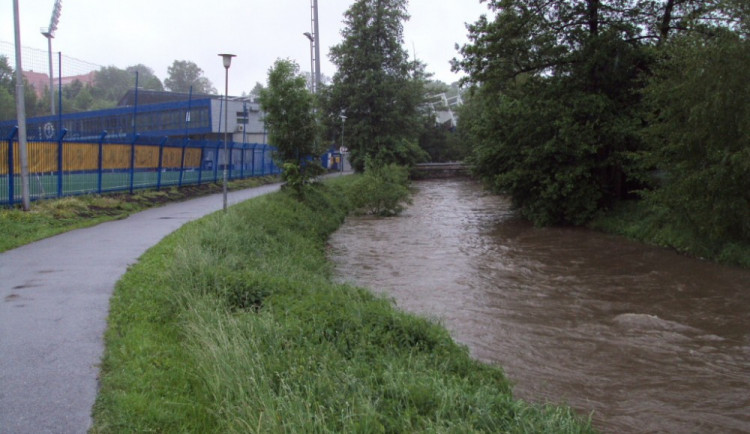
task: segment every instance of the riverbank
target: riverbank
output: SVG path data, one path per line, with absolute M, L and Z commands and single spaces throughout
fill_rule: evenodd
M 600 216 L 588 224 L 589 228 L 603 232 L 625 236 L 630 239 L 657 246 L 670 248 L 687 255 L 716 262 L 721 264 L 735 266 L 750 269 L 750 244 L 730 240 L 720 241 L 711 241 L 699 236 L 689 227 L 681 226 L 665 217 L 661 211 L 644 201 L 637 201 L 633 200 L 620 203 L 607 213 Z
M 325 241 L 351 211 L 354 177 L 343 177 L 309 190 L 302 202 L 283 192 L 251 200 L 187 225 L 147 252 L 119 283 L 112 298 L 99 396 L 94 409 L 94 432 L 383 432 L 448 431 L 473 432 L 591 432 L 591 427 L 566 408 L 536 406 L 512 399 L 511 387 L 499 368 L 471 360 L 465 347 L 455 344 L 446 330 L 430 321 L 395 310 L 391 302 L 366 290 L 331 282 L 331 266 L 325 255 Z

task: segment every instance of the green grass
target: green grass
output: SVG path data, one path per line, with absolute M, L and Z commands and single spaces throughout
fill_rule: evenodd
M 213 184 L 190 185 L 179 188 L 173 187 L 160 190 L 141 190 L 131 195 L 122 193 L 102 195 L 88 195 L 67 197 L 59 199 L 41 200 L 32 202 L 30 212 L 25 212 L 18 207 L 10 208 L 0 208 L 0 252 L 14 248 L 67 231 L 91 226 L 107 221 L 124 218 L 133 213 L 169 202 L 183 200 L 202 195 L 221 192 L 222 186 Z M 278 177 L 264 177 L 232 181 L 227 186 L 233 190 L 253 187 L 272 182 L 278 182 Z
M 331 266 L 325 255 L 325 240 L 343 221 L 352 206 L 347 196 L 356 177 L 343 177 L 306 190 L 304 202 L 282 192 L 254 199 L 187 225 L 147 252 L 118 284 L 112 299 L 99 394 L 94 410 L 94 433 L 166 432 L 227 433 L 272 432 L 592 432 L 591 426 L 564 407 L 535 406 L 512 398 L 511 387 L 500 369 L 471 359 L 466 348 L 454 343 L 445 329 L 431 321 L 396 310 L 389 301 L 363 289 L 331 282 Z
M 608 213 L 600 216 L 588 225 L 593 229 L 609 233 L 621 235 L 631 239 L 658 246 L 670 248 L 687 255 L 705 259 L 728 265 L 750 268 L 750 244 L 732 240 L 717 241 L 698 236 L 691 228 L 669 219 L 664 211 L 644 201 L 633 200 L 620 203 Z

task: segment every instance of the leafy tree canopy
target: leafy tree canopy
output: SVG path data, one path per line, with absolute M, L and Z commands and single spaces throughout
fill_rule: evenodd
M 538 224 L 583 224 L 615 200 L 626 197 L 648 185 L 650 166 L 641 157 L 646 147 L 642 133 L 649 109 L 641 102 L 646 79 L 660 61 L 657 53 L 675 37 L 684 34 L 697 34 L 711 38 L 727 28 L 741 29 L 743 21 L 735 0 L 495 0 L 486 2 L 493 16 L 484 16 L 468 27 L 470 43 L 459 48 L 460 58 L 453 61 L 454 69 L 467 72 L 475 93 L 471 106 L 461 113 L 462 128 L 469 132 L 475 147 L 472 157 L 478 174 L 498 191 L 510 194 L 521 213 Z
M 416 143 L 422 123 L 421 105 L 424 99 L 424 85 L 426 78 L 423 65 L 416 61 L 410 61 L 403 47 L 403 22 L 408 19 L 406 0 L 358 0 L 345 12 L 343 42 L 331 49 L 331 59 L 338 69 L 324 99 L 329 118 L 327 124 L 339 132 L 342 124 L 339 115 L 346 116 L 345 124 L 346 144 L 350 150 L 353 167 L 357 170 L 363 171 L 367 157 L 386 163 L 414 164 L 416 158 L 424 158 Z
M 307 89 L 306 80 L 300 73 L 298 64 L 290 60 L 277 60 L 269 71 L 267 88 L 260 89 L 260 104 L 265 114 L 264 120 L 269 136 L 269 142 L 278 148 L 274 158 L 284 170 L 283 175 L 286 181 L 300 192 L 304 184 L 311 178 L 322 172 L 316 158 L 321 152 L 316 145 L 316 123 L 313 108 L 313 97 Z
M 203 75 L 203 70 L 197 66 L 194 62 L 183 60 L 175 60 L 171 66 L 167 70 L 168 76 L 164 81 L 165 88 L 171 91 L 178 92 L 188 92 L 192 86 L 194 93 L 211 94 L 216 94 L 217 92 L 210 80 Z

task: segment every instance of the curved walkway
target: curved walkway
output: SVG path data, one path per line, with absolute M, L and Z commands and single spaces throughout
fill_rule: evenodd
M 146 210 L 124 219 L 62 234 L 0 254 L 0 434 L 53 433 L 84 433 L 91 427 L 91 410 L 97 394 L 98 365 L 103 353 L 103 340 L 110 298 L 115 284 L 131 265 L 149 248 L 185 223 L 221 209 L 223 196 L 217 194 Z M 280 183 L 229 193 L 229 203 L 236 203 L 278 190 Z

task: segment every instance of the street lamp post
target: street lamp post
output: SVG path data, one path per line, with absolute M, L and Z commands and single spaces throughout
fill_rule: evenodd
M 227 190 L 228 176 L 227 169 L 229 161 L 228 152 L 228 75 L 228 71 L 231 64 L 232 58 L 237 56 L 232 54 L 219 54 L 223 60 L 223 65 L 225 69 L 225 89 L 224 112 L 224 118 L 225 122 L 224 129 L 224 158 L 223 181 L 223 209 L 225 213 L 227 210 Z

